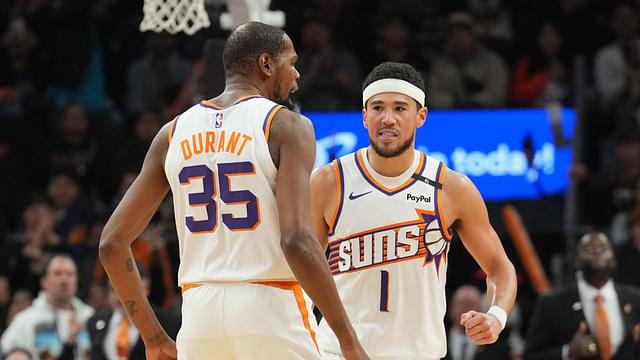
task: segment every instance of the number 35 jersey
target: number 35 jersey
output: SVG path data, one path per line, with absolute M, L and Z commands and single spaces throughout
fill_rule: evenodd
M 451 235 L 441 216 L 440 197 L 445 166 L 439 161 L 419 151 L 415 151 L 413 165 L 398 177 L 389 178 L 376 173 L 367 160 L 367 149 L 362 149 L 332 162 L 337 180 L 338 200 L 329 225 L 329 264 L 341 298 L 362 344 L 372 359 L 439 359 L 446 354 L 446 336 L 444 326 L 446 306 L 445 293 L 446 261 Z M 340 353 L 339 343 L 323 319 L 319 329 L 319 341 L 322 348 L 329 352 Z
M 204 101 L 190 108 L 175 120 L 169 132 L 169 146 L 165 162 L 165 172 L 172 190 L 177 233 L 179 239 L 180 265 L 178 273 L 178 284 L 184 288 L 194 283 L 219 282 L 246 282 L 268 280 L 294 280 L 293 275 L 281 250 L 278 211 L 275 196 L 277 170 L 271 158 L 267 142 L 271 123 L 276 113 L 284 107 L 262 97 L 253 96 L 240 99 L 224 109 L 209 101 Z

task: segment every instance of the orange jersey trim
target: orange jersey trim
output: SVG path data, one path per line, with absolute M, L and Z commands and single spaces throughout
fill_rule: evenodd
M 336 159 L 332 163 L 334 170 L 336 178 L 336 183 L 337 195 L 333 212 L 329 223 L 328 236 L 330 236 L 334 234 L 337 223 L 342 209 L 343 203 L 344 182 L 341 165 L 340 161 Z
M 438 212 L 439 221 L 441 226 L 441 230 L 443 230 L 444 234 L 449 241 L 453 237 L 445 221 L 444 217 L 444 213 L 442 210 L 442 188 L 436 188 L 437 195 L 436 199 Z M 441 184 L 443 184 L 443 178 L 447 168 L 445 164 L 441 163 L 440 173 L 437 180 Z
M 361 171 L 365 178 L 370 184 L 388 194 L 393 194 L 403 190 L 411 185 L 417 181 L 414 177 L 410 177 L 403 183 L 393 188 L 389 188 L 377 181 L 370 173 L 365 163 L 363 158 L 363 154 L 365 150 L 361 150 L 356 153 L 356 162 L 358 167 Z M 414 171 L 414 174 L 419 174 L 423 171 L 426 159 L 424 153 L 420 152 L 420 159 L 418 165 Z
M 176 119 L 178 118 L 177 116 L 172 120 L 171 120 L 168 131 L 168 143 L 171 144 L 173 136 L 173 135 L 175 131 Z
M 280 105 L 276 105 L 269 111 L 265 119 L 263 127 L 264 132 L 266 141 L 268 142 L 270 135 L 270 130 L 272 123 L 273 120 L 275 116 L 281 109 L 285 108 L 284 106 Z
M 205 106 L 212 108 L 216 110 L 222 110 L 226 108 L 228 108 L 246 100 L 254 98 L 263 97 L 259 95 L 248 95 L 238 98 L 235 102 L 230 105 L 225 107 L 221 106 L 210 100 L 204 100 L 200 103 Z
M 186 293 L 188 290 L 202 286 L 204 284 L 198 283 L 186 283 L 181 286 L 181 290 L 182 294 Z

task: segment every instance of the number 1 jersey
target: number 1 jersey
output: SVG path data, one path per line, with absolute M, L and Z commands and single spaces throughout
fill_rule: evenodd
M 183 289 L 191 284 L 214 282 L 240 282 L 294 280 L 293 275 L 281 250 L 278 212 L 275 195 L 277 170 L 272 160 L 267 143 L 272 119 L 282 106 L 260 96 L 250 96 L 239 100 L 232 105 L 223 108 L 210 101 L 204 101 L 192 107 L 175 119 L 169 132 L 169 146 L 165 162 L 165 172 L 172 190 L 180 256 L 178 283 Z
M 446 354 L 446 336 L 444 326 L 444 317 L 446 309 L 445 290 L 447 255 L 451 237 L 448 227 L 443 223 L 440 198 L 445 164 L 416 150 L 413 163 L 401 176 L 390 178 L 378 174 L 367 161 L 367 148 L 339 158 L 331 164 L 336 174 L 338 194 L 329 229 L 329 264 L 341 298 L 363 346 L 372 359 L 399 359 L 408 360 L 439 359 Z M 319 345 L 328 352 L 339 353 L 339 343 L 324 319 L 319 326 Z

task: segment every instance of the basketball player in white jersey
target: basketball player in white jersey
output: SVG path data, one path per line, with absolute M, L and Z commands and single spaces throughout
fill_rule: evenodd
M 460 320 L 470 338 L 478 345 L 494 343 L 503 328 L 516 295 L 515 271 L 490 223 L 482 198 L 472 183 L 464 175 L 448 169 L 438 160 L 414 149 L 415 130 L 424 124 L 427 115 L 423 80 L 414 68 L 406 64 L 388 62 L 375 67 L 363 83 L 363 122 L 370 139 L 370 145 L 319 169 L 312 175 L 311 186 L 313 223 L 318 237 L 329 250 L 329 264 L 345 307 L 363 346 L 372 359 L 439 359 L 446 355 L 446 335 L 444 325 L 447 257 L 453 229 L 457 231 L 467 249 L 487 274 L 487 286 L 491 307 L 487 313 L 471 311 L 463 314 Z M 319 341 L 328 358 L 341 359 L 339 344 L 324 320 L 320 322 Z M 433 134 L 433 136 L 446 136 L 455 134 Z
M 225 359 L 320 359 L 321 353 L 315 341 L 316 328 L 310 305 L 303 295 L 302 287 L 323 312 L 339 341 L 342 352 L 350 359 L 367 359 L 342 305 L 321 248 L 314 236 L 310 222 L 309 179 L 315 154 L 313 127 L 309 120 L 287 109 L 290 94 L 297 89 L 298 73 L 294 66 L 297 56 L 290 38 L 281 29 L 251 21 L 241 26 L 230 35 L 223 52 L 226 82 L 224 92 L 214 99 L 195 105 L 162 128 L 152 143 L 141 172 L 105 226 L 100 246 L 100 257 L 118 295 L 145 342 L 148 359 L 172 359 L 178 357 L 182 360 Z M 180 249 L 178 280 L 183 292 L 182 325 L 175 344 L 160 326 L 146 299 L 129 245 L 146 226 L 170 188 L 172 192 Z

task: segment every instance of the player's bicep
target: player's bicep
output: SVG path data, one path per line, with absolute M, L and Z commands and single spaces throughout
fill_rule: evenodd
M 279 147 L 279 163 L 276 188 L 276 198 L 278 205 L 281 232 L 284 234 L 299 231 L 307 226 L 310 213 L 309 181 L 311 171 L 315 157 L 315 140 L 312 126 L 308 120 L 288 111 L 280 111 L 274 120 L 271 130 L 271 141 L 275 141 Z
M 469 179 L 460 174 L 451 174 L 460 177 L 451 182 L 455 191 L 450 192 L 454 197 L 451 201 L 456 204 L 457 208 L 458 216 L 456 227 L 462 241 L 465 247 L 478 263 L 485 272 L 489 272 L 497 262 L 506 256 L 498 235 L 493 228 L 490 222 L 486 206 L 479 192 Z
M 147 153 L 140 173 L 126 192 L 124 196 L 105 226 L 103 238 L 113 238 L 131 243 L 142 232 L 164 199 L 169 189 L 169 185 L 164 172 L 164 161 L 168 147 L 168 136 L 169 126 L 165 125 L 155 137 Z

